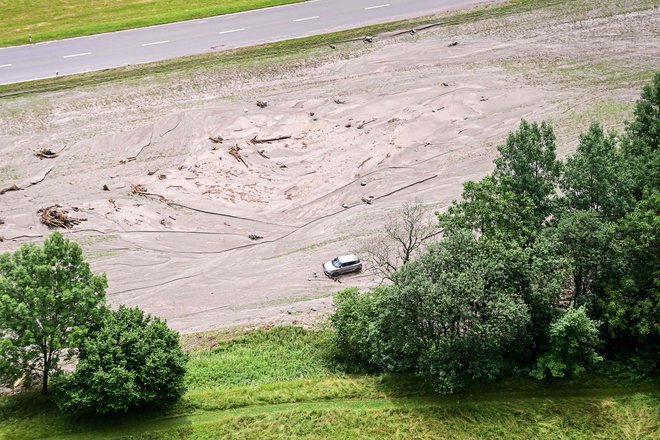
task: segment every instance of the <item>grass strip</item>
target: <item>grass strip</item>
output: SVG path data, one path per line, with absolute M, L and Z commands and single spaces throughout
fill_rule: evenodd
M 306 0 L 225 0 L 219 1 L 197 0 L 123 0 L 101 1 L 77 0 L 0 0 L 0 47 L 24 44 L 29 43 L 30 34 L 34 43 L 142 27 L 271 7 L 301 2 Z

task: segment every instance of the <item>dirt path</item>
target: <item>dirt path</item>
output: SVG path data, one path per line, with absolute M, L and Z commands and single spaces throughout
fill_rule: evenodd
M 614 127 L 628 114 L 644 80 L 660 66 L 658 58 L 660 20 L 652 1 L 633 1 L 617 8 L 583 0 L 571 11 L 561 7 L 405 36 L 368 46 L 352 46 L 333 57 L 286 70 L 281 65 L 258 65 L 239 72 L 211 71 L 188 78 L 150 80 L 0 103 L 0 190 L 14 184 L 23 189 L 0 194 L 1 250 L 11 250 L 23 243 L 42 240 L 50 231 L 38 221 L 37 209 L 57 204 L 86 220 L 66 233 L 82 245 L 95 271 L 108 272 L 111 302 L 139 306 L 166 319 L 173 328 L 187 332 L 245 323 L 274 322 L 311 323 L 331 309 L 332 293 L 349 286 L 368 287 L 377 282 L 369 271 L 337 282 L 314 275 L 325 261 L 341 253 L 358 252 L 390 211 L 417 197 L 432 209 L 441 209 L 460 195 L 462 181 L 479 178 L 491 170 L 497 144 L 523 119 L 555 121 L 562 154 L 574 148 L 578 133 L 595 117 Z M 33 153 L 42 148 L 51 149 L 58 157 L 40 160 Z M 130 190 L 133 184 L 144 185 L 141 193 Z M 371 195 L 376 201 L 368 205 L 360 200 Z M 260 139 L 288 137 L 277 141 L 258 143 Z M 257 99 L 269 103 L 263 109 L 256 105 Z

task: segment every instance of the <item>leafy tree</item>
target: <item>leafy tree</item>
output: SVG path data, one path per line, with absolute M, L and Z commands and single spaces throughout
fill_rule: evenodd
M 625 137 L 622 144 L 624 156 L 635 183 L 634 190 L 638 201 L 642 198 L 645 192 L 660 189 L 660 71 L 654 77 L 653 83 L 644 87 L 640 99 L 636 104 L 634 111 L 634 120 L 628 123 Z
M 599 308 L 610 339 L 617 341 L 620 349 L 629 352 L 635 347 L 649 352 L 649 356 L 658 360 L 660 340 L 660 191 L 655 191 L 639 203 L 636 209 L 620 222 L 619 229 L 621 237 L 620 244 L 626 265 L 623 276 L 615 278 L 608 287 L 606 297 L 601 300 Z
M 548 371 L 554 377 L 563 377 L 567 375 L 578 375 L 585 371 L 587 366 L 595 364 L 603 359 L 596 351 L 600 344 L 598 327 L 600 323 L 589 318 L 583 306 L 578 308 L 570 308 L 552 324 L 550 329 L 551 347 L 549 351 L 538 358 L 537 367 L 531 374 L 538 379 L 544 378 Z
M 63 350 L 76 347 L 76 343 L 97 321 L 103 310 L 107 284 L 105 276 L 95 276 L 83 259 L 82 251 L 76 243 L 68 241 L 56 231 L 40 246 L 28 244 L 22 246 L 12 254 L 6 253 L 0 255 L 0 360 L 0 378 L 7 384 L 24 375 L 29 379 L 33 373 L 40 373 L 43 393 L 47 393 L 49 374 L 58 369 L 58 361 Z
M 463 188 L 462 200 L 458 202 L 454 201 L 446 212 L 438 214 L 439 224 L 444 230 L 446 235 L 466 230 L 475 232 L 486 237 L 507 239 L 512 238 L 521 243 L 526 241 L 537 229 L 533 201 L 528 197 L 521 197 L 513 192 L 511 183 L 505 184 L 492 176 L 487 176 L 478 182 L 470 181 L 464 183 Z M 501 180 L 509 181 L 511 177 L 506 177 Z
M 556 226 L 548 231 L 559 243 L 558 251 L 568 259 L 570 265 L 573 291 L 569 298 L 572 305 L 584 305 L 590 311 L 595 300 L 602 292 L 603 285 L 608 276 L 618 276 L 621 272 L 621 257 L 618 249 L 616 237 L 617 233 L 616 224 L 605 219 L 595 210 L 575 211 L 563 214 Z
M 539 227 L 551 212 L 553 207 L 555 190 L 561 171 L 561 164 L 556 157 L 555 135 L 551 126 L 545 122 L 531 124 L 522 119 L 519 129 L 515 132 L 509 134 L 505 144 L 498 146 L 499 155 L 495 160 L 495 169 L 493 176 L 499 180 L 519 198 L 529 198 L 533 204 L 536 221 Z
M 187 357 L 180 347 L 178 333 L 169 329 L 164 321 L 146 314 L 140 309 L 121 306 L 118 310 L 106 313 L 99 329 L 83 340 L 79 350 L 79 360 L 75 373 L 59 374 L 53 378 L 58 406 L 66 413 L 93 411 L 100 413 L 124 411 L 134 407 L 146 405 L 164 405 L 177 401 L 185 391 L 184 376 Z
M 593 123 L 586 134 L 580 135 L 580 143 L 575 154 L 568 158 L 561 182 L 561 187 L 567 201 L 568 206 L 573 209 L 586 210 L 592 209 L 615 221 L 626 213 L 634 206 L 634 200 L 632 192 L 632 183 L 628 176 L 623 159 L 617 148 L 617 143 L 614 134 L 606 136 L 600 124 Z

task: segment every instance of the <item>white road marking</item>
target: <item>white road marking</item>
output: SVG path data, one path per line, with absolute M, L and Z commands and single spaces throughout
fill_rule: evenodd
M 373 9 L 382 8 L 390 6 L 390 4 L 380 4 L 382 5 L 377 5 L 363 8 L 366 10 L 370 10 Z
M 10 67 L 13 65 L 11 64 L 2 64 L 4 65 L 0 65 L 0 68 L 6 67 Z
M 245 31 L 245 28 L 238 28 L 240 29 L 236 29 L 224 31 L 219 32 L 218 34 L 225 34 L 232 33 L 236 32 Z
M 291 20 L 294 22 L 298 22 L 310 20 L 317 19 L 320 17 L 318 16 L 312 16 L 304 18 L 298 19 Z
M 159 41 L 155 42 L 147 43 L 142 44 L 141 46 L 149 46 L 163 44 L 168 43 L 171 41 L 169 40 L 162 40 L 164 41 Z
M 76 54 L 68 55 L 63 56 L 63 58 L 68 58 L 84 56 L 89 55 L 92 53 L 90 52 L 86 52 L 84 53 L 80 53 Z

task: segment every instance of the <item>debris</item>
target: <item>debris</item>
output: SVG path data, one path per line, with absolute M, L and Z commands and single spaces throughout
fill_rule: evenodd
M 315 278 L 319 277 L 318 276 L 317 272 L 313 272 L 313 277 Z
M 344 209 L 348 209 L 349 208 L 348 204 L 344 203 L 343 202 L 342 206 Z
M 258 240 L 265 238 L 261 235 L 255 234 L 251 234 L 247 237 L 250 239 L 255 241 Z
M 336 49 L 336 46 L 334 44 L 330 44 L 329 47 L 332 49 Z
M 110 190 L 107 184 L 104 184 L 102 188 L 103 191 L 110 191 Z
M 160 180 L 163 180 L 167 178 L 166 174 L 162 173 L 158 175 L 158 179 Z
M 457 41 L 453 41 L 449 43 L 448 46 L 449 47 L 453 47 L 458 45 L 458 42 Z
M 352 125 L 350 122 L 345 125 L 346 128 L 350 128 Z
M 483 102 L 488 101 L 488 98 L 487 98 L 483 96 L 481 96 L 480 101 Z
M 283 169 L 286 168 L 288 168 L 287 165 L 283 164 L 280 164 L 279 167 Z
M 51 228 L 56 227 L 70 228 L 71 227 L 79 224 L 86 219 L 69 216 L 67 211 L 62 208 L 61 205 L 54 205 L 44 208 L 43 208 L 38 211 L 41 215 L 41 222 Z
M 15 184 L 12 184 L 12 185 L 6 188 L 2 189 L 0 189 L 0 195 L 11 191 L 18 191 L 22 189 Z
M 140 184 L 131 184 L 131 193 L 136 194 L 143 194 L 147 193 L 147 189 L 144 185 Z
M 148 170 L 148 175 L 150 176 L 154 174 L 159 170 L 157 169 L 153 170 Z
M 268 102 L 264 101 L 257 100 L 256 105 L 260 108 L 264 108 L 268 106 Z
M 312 307 L 311 310 L 312 312 L 316 312 L 317 310 L 317 308 L 316 307 Z
M 363 41 L 367 43 L 371 43 L 373 42 L 373 38 L 370 36 L 365 36 L 363 40 Z
M 161 225 L 166 226 L 167 226 L 167 222 L 168 223 L 166 219 L 161 219 L 160 222 Z
M 5 224 L 4 220 L 0 218 L 0 225 L 1 225 Z
M 257 151 L 260 156 L 266 159 L 270 159 L 270 157 L 265 154 L 265 150 L 263 149 Z
M 257 135 L 256 135 L 249 141 L 253 144 L 255 144 L 268 143 L 283 140 L 292 138 L 291 137 L 291 135 L 286 135 L 273 137 L 271 138 L 257 139 Z
M 411 35 L 413 35 L 417 33 L 416 29 L 412 28 L 410 31 Z
M 364 197 L 361 198 L 362 202 L 363 202 L 370 205 L 372 204 L 373 199 Z
M 249 112 L 248 111 L 248 109 L 246 108 L 242 111 L 245 113 Z
M 346 101 L 338 98 L 333 101 L 337 104 L 346 104 Z
M 108 202 L 112 205 L 115 210 L 115 211 L 119 211 L 120 210 L 117 206 L 115 201 L 113 200 L 115 199 L 108 199 Z
M 2 242 L 6 239 L 4 237 L 0 235 L 0 242 Z
M 247 168 L 248 166 L 246 162 L 245 162 L 240 153 L 241 148 L 236 144 L 236 145 L 230 148 L 229 152 L 236 160 L 242 162 Z
M 359 124 L 355 127 L 358 129 L 361 129 L 365 127 L 366 125 L 376 121 L 376 119 L 373 119 Z
M 444 87 L 448 87 L 449 85 L 448 83 L 444 82 L 443 82 L 440 84 Z
M 47 159 L 56 158 L 58 154 L 54 152 L 50 149 L 45 148 L 38 150 L 33 154 L 41 159 Z
M 315 116 L 315 113 L 314 112 L 310 112 L 309 115 L 311 117 Z
M 218 136 L 212 136 L 208 138 L 214 143 L 222 143 L 224 139 L 222 137 Z
M 363 181 L 361 182 L 360 183 L 361 186 L 366 186 L 367 184 L 367 182 Z
M 138 158 L 135 156 L 130 156 L 125 159 L 121 159 L 120 162 L 121 164 L 125 164 L 129 162 L 135 161 Z

